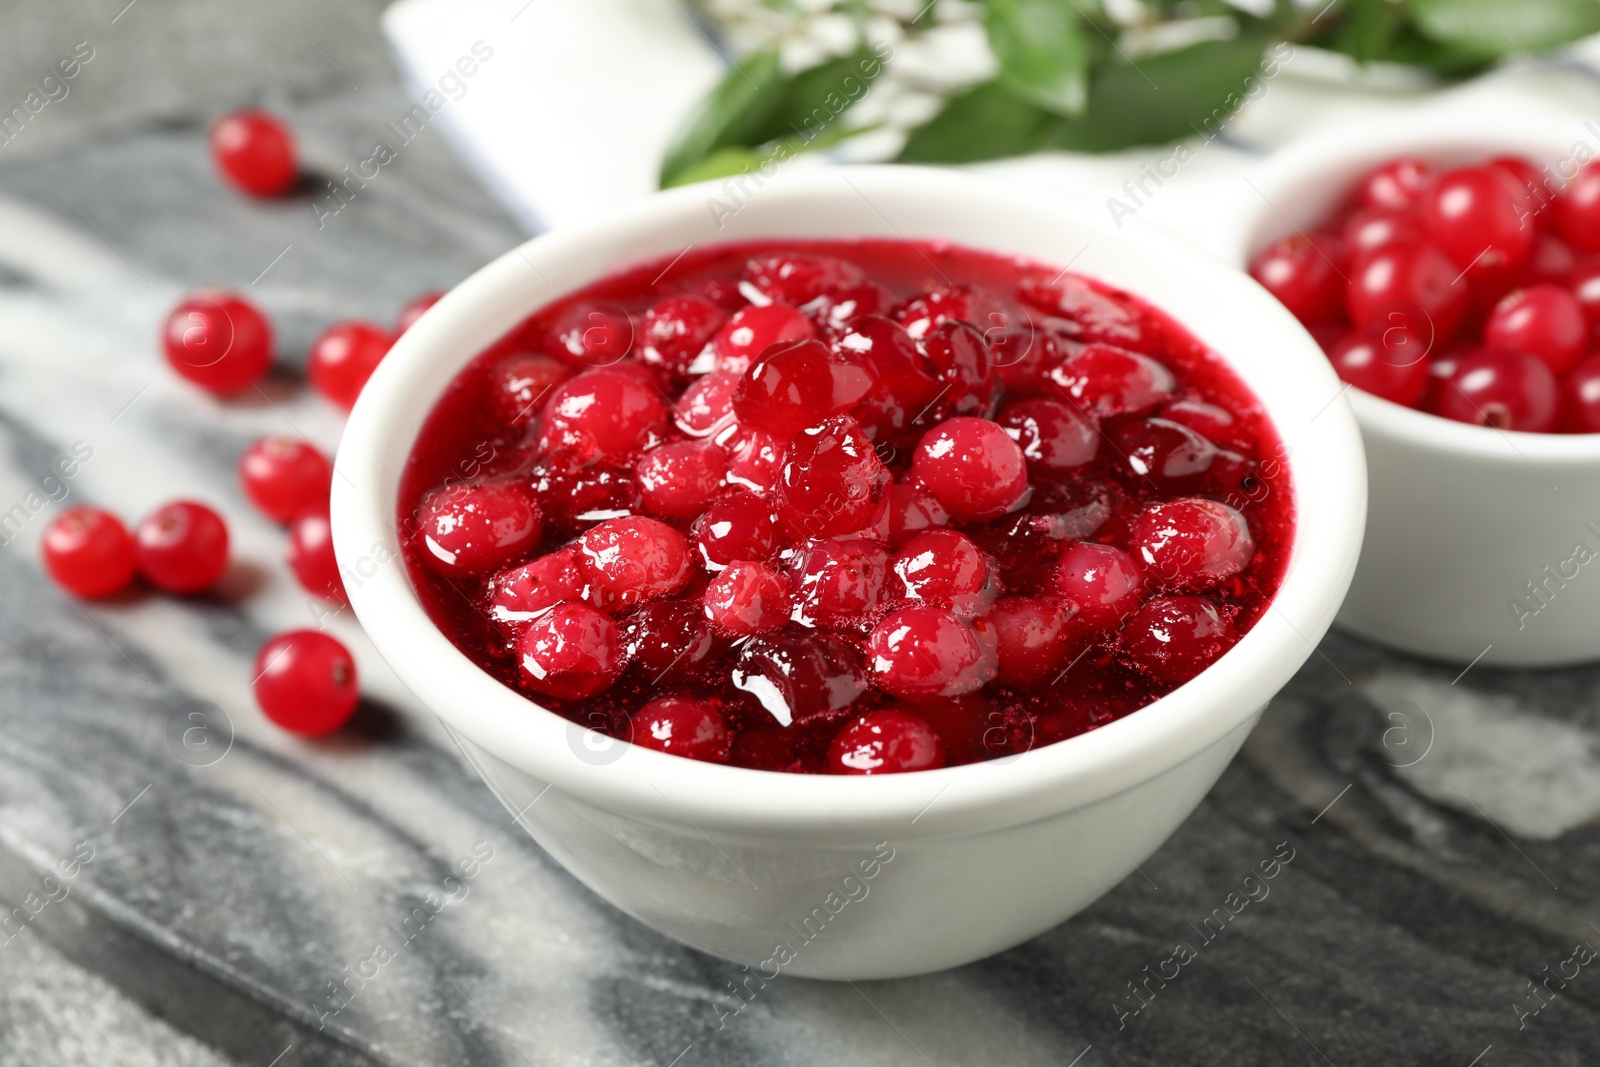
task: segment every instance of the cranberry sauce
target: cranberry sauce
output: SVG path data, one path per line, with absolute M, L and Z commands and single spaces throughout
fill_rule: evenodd
M 1283 448 L 1257 401 L 1219 359 L 1164 314 L 1127 294 L 1074 274 L 946 244 L 875 240 L 722 245 L 631 268 L 544 307 L 472 363 L 451 383 L 426 421 L 403 476 L 398 521 L 406 564 L 428 614 L 464 653 L 507 686 L 574 721 L 661 751 L 746 767 L 805 773 L 888 773 L 992 759 L 1071 737 L 1139 709 L 1205 669 L 1261 617 L 1280 581 L 1292 543 L 1293 499 Z

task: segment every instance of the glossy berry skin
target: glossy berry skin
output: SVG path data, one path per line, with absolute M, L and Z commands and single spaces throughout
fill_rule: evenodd
M 205 505 L 190 501 L 178 501 L 163 506 L 145 518 L 134 531 L 138 572 L 153 586 L 165 592 L 181 595 L 197 594 L 214 586 L 227 569 L 229 538 L 226 525 L 217 513 Z
M 874 382 L 872 390 L 852 412 L 872 439 L 883 442 L 893 439 L 937 398 L 942 385 L 930 371 L 916 343 L 902 326 L 882 316 L 868 315 L 853 321 L 833 339 L 833 346 L 846 358 L 865 368 Z
M 502 360 L 495 366 L 491 379 L 489 402 L 493 414 L 501 422 L 508 425 L 525 425 L 538 417 L 558 386 L 572 376 L 573 371 L 570 365 L 550 356 L 536 353 L 517 353 Z
M 377 324 L 360 321 L 345 321 L 331 326 L 313 342 L 309 354 L 308 373 L 313 387 L 334 404 L 347 411 L 353 407 L 361 391 L 394 342 L 394 337 Z
M 331 486 L 332 466 L 319 450 L 302 439 L 282 437 L 262 437 L 252 443 L 241 456 L 238 468 L 241 484 L 246 497 L 267 516 L 280 523 L 287 523 L 306 512 L 327 506 Z
M 404 306 L 397 317 L 394 329 L 395 336 L 405 333 L 425 313 L 445 295 L 443 291 L 434 290 L 425 292 L 415 297 Z
M 614 367 L 584 372 L 556 387 L 547 404 L 540 441 L 541 451 L 567 453 L 580 463 L 622 460 L 654 443 L 667 425 L 667 408 L 657 391 L 629 373 Z
M 1422 223 L 1414 211 L 1372 207 L 1358 210 L 1345 221 L 1341 231 L 1341 238 L 1348 256 L 1355 259 L 1386 245 L 1400 241 L 1423 241 L 1427 237 Z
M 1434 413 L 1453 420 L 1504 430 L 1527 432 L 1548 432 L 1554 424 L 1556 413 L 1556 379 L 1544 362 L 1524 353 L 1503 349 L 1481 349 L 1460 359 L 1453 372 L 1439 389 L 1434 402 Z
M 324 504 L 320 509 L 305 512 L 295 519 L 290 528 L 290 538 L 286 561 L 302 588 L 312 594 L 341 605 L 349 603 L 334 551 L 328 507 Z
M 1085 415 L 1100 419 L 1121 415 L 1143 413 L 1174 398 L 1176 383 L 1171 371 L 1154 359 L 1108 344 L 1090 344 L 1070 356 L 1051 372 L 1051 381 L 1071 406 Z
M 1029 468 L 1049 472 L 1065 471 L 1088 462 L 1097 454 L 1100 440 L 1099 431 L 1074 408 L 1062 401 L 1045 397 L 1036 397 L 1008 403 L 995 419 L 1018 444 Z
M 633 714 L 631 721 L 631 741 L 642 747 L 707 762 L 722 763 L 727 761 L 731 745 L 731 737 L 724 718 L 709 702 L 693 698 L 672 696 L 658 698 L 647 703 Z
M 1525 192 L 1501 171 L 1486 166 L 1468 166 L 1444 173 L 1431 185 L 1423 198 L 1419 212 L 1432 243 L 1452 259 L 1458 268 L 1472 275 L 1515 267 L 1525 259 L 1531 247 L 1534 230 Z
M 1566 289 L 1552 284 L 1539 284 L 1510 292 L 1496 304 L 1485 323 L 1484 342 L 1486 346 L 1518 350 L 1541 359 L 1557 376 L 1568 369 L 1583 352 L 1589 334 L 1583 310 L 1576 297 Z
M 623 652 L 627 665 L 636 669 L 653 685 L 667 679 L 689 676 L 713 650 L 717 643 L 712 624 L 706 617 L 702 603 L 685 599 L 665 599 L 646 603 L 623 622 Z
M 1341 310 L 1344 281 L 1342 266 L 1346 255 L 1340 239 L 1324 234 L 1305 235 L 1294 233 L 1274 241 L 1250 263 L 1250 274 L 1302 322 L 1313 323 L 1334 318 Z
M 1087 627 L 1094 630 L 1114 628 L 1138 607 L 1143 598 L 1143 583 L 1138 564 L 1132 556 L 1113 546 L 1081 541 L 1067 548 L 1059 558 L 1054 574 L 1055 591 L 1076 607 L 1076 618 Z
M 1600 433 L 1600 355 L 1591 355 L 1572 367 L 1561 380 L 1559 386 L 1559 430 L 1568 433 Z
M 917 486 L 901 483 L 890 487 L 887 517 L 887 535 L 890 545 L 898 545 L 927 530 L 946 526 L 950 520 L 949 514 L 933 496 Z
M 642 319 L 639 358 L 648 365 L 659 367 L 675 375 L 685 375 L 721 329 L 727 317 L 721 309 L 703 298 L 690 295 L 676 295 L 659 301 L 648 309 Z
M 868 689 L 868 680 L 857 643 L 839 634 L 822 631 L 798 631 L 787 629 L 760 634 L 744 642 L 731 677 L 735 687 L 753 695 L 767 712 L 782 725 L 846 707 Z
M 779 543 L 778 524 L 770 505 L 754 494 L 740 488 L 731 492 L 711 504 L 694 524 L 692 532 L 695 549 L 707 571 L 715 572 L 737 560 L 767 561 L 776 553 Z
M 963 322 L 947 321 L 934 326 L 920 341 L 926 366 L 940 386 L 943 394 L 932 407 L 926 410 L 918 421 L 923 425 L 959 416 L 992 417 L 1001 398 L 1002 380 L 995 370 L 995 355 L 977 329 Z
M 819 298 L 861 285 L 867 280 L 864 272 L 856 265 L 832 256 L 792 252 L 754 257 L 745 267 L 744 278 L 754 288 L 772 301 L 781 301 L 800 308 Z
M 594 368 L 612 366 L 625 358 L 633 349 L 635 342 L 635 327 L 629 315 L 620 307 L 602 303 L 584 303 L 569 309 L 553 326 L 546 338 L 545 347 L 550 354 Z
M 273 357 L 273 333 L 267 318 L 251 304 L 233 293 L 207 290 L 193 294 L 170 313 L 163 327 L 163 349 L 169 364 L 181 376 L 215 395 L 227 396 L 251 387 L 267 373 Z
M 658 520 L 640 516 L 630 516 L 605 521 L 587 531 L 578 542 L 585 573 L 598 591 L 603 603 L 629 606 L 671 594 L 681 588 L 691 573 L 691 562 L 688 542 L 678 530 Z
M 1120 648 L 1151 674 L 1164 682 L 1181 683 L 1192 678 L 1227 650 L 1236 639 L 1231 621 L 1209 600 L 1196 596 L 1166 596 L 1154 598 L 1128 619 L 1119 636 Z
M 583 573 L 578 552 L 570 547 L 497 572 L 488 582 L 488 612 L 490 619 L 509 637 L 514 637 L 533 620 L 563 602 L 578 602 L 590 600 L 588 581 Z
M 938 736 L 924 719 L 906 712 L 891 710 L 881 710 L 857 717 L 841 729 L 830 744 L 828 752 L 829 769 L 832 773 L 863 775 L 897 773 L 934 769 L 945 766 L 946 755 Z
M 917 535 L 904 544 L 891 561 L 893 596 L 946 608 L 960 618 L 970 618 L 985 613 L 994 600 L 997 589 L 990 562 L 971 539 L 955 530 L 937 529 Z
M 241 109 L 223 116 L 210 129 L 210 144 L 214 160 L 220 172 L 236 187 L 250 195 L 263 198 L 279 196 L 288 191 L 298 177 L 298 165 L 293 138 L 285 124 L 269 113 L 256 109 Z
M 438 573 L 455 578 L 490 574 L 528 555 L 537 545 L 542 532 L 542 516 L 532 494 L 517 480 L 502 479 L 461 485 L 446 486 L 427 495 L 419 504 L 411 537 L 420 557 Z
M 780 627 L 788 622 L 793 604 L 787 579 L 773 567 L 765 563 L 735 561 L 713 577 L 706 587 L 703 598 L 706 614 L 719 631 L 735 637 L 747 636 Z
M 1585 165 L 1555 200 L 1554 217 L 1560 233 L 1574 248 L 1588 253 L 1600 252 L 1600 163 L 1592 162 Z
M 764 306 L 750 305 L 736 312 L 721 328 L 714 339 L 717 367 L 742 374 L 772 345 L 790 341 L 808 340 L 816 336 L 816 327 L 808 317 L 791 305 L 775 302 Z
M 57 586 L 78 597 L 93 599 L 109 597 L 125 589 L 132 580 L 136 569 L 134 540 L 118 518 L 108 511 L 88 506 L 76 506 L 66 510 L 50 523 L 43 535 L 41 549 L 44 567 Z
M 1437 168 L 1428 161 L 1413 157 L 1402 157 L 1387 162 L 1371 171 L 1360 180 L 1355 191 L 1355 201 L 1358 207 L 1404 210 L 1418 205 L 1437 175 Z
M 1225 503 L 1193 496 L 1149 505 L 1135 519 L 1129 532 L 1130 553 L 1141 562 L 1143 573 L 1170 589 L 1192 591 L 1208 588 L 1242 571 L 1256 548 L 1245 516 Z
M 874 384 L 867 371 L 815 339 L 784 342 L 766 349 L 744 374 L 732 400 L 733 410 L 741 426 L 763 431 L 784 440 L 830 416 L 845 411 L 866 396 Z
M 773 496 L 781 528 L 792 538 L 835 536 L 859 531 L 878 521 L 885 512 L 891 475 L 858 424 L 847 416 L 835 416 L 798 434 L 784 451 Z
M 1346 311 L 1354 326 L 1365 329 L 1403 325 L 1420 336 L 1432 336 L 1435 346 L 1454 336 L 1466 313 L 1471 295 L 1458 267 L 1441 251 L 1429 244 L 1396 242 L 1381 248 L 1353 263 L 1346 292 Z
M 253 689 L 258 704 L 269 720 L 291 733 L 309 737 L 325 736 L 343 726 L 352 716 L 360 700 L 359 676 L 353 659 L 341 642 L 321 632 L 299 629 L 278 635 L 263 644 L 256 657 Z
M 635 463 L 634 474 L 642 494 L 645 507 L 651 514 L 668 519 L 692 519 L 701 514 L 720 490 L 727 471 L 727 458 L 715 445 L 705 442 L 678 441 L 665 444 L 643 454 Z
M 894 611 L 870 632 L 865 647 L 871 679 L 882 691 L 907 699 L 959 696 L 978 690 L 997 674 L 997 653 L 993 629 L 985 622 L 970 623 L 939 607 L 915 606 Z
M 911 479 L 936 499 L 953 518 L 969 521 L 995 518 L 1025 503 L 1029 491 L 1026 459 L 1022 449 L 1002 425 L 979 417 L 952 417 L 923 434 L 911 461 Z
M 594 608 L 580 603 L 562 603 L 530 622 L 516 641 L 516 652 L 523 685 L 537 693 L 562 699 L 579 699 L 597 694 L 610 687 L 621 669 L 620 635 L 611 617 Z
M 1005 685 L 1028 686 L 1048 681 L 1064 668 L 1071 643 L 1070 623 L 1073 613 L 1071 602 L 1029 597 L 1004 597 L 996 601 L 987 617 L 997 636 L 997 680 Z
M 1199 475 L 1210 469 L 1219 452 L 1214 444 L 1186 425 L 1162 418 L 1150 418 L 1124 423 L 1109 435 L 1119 457 L 1119 464 L 1124 465 L 1137 476 L 1157 482 L 1177 481 Z
M 862 616 L 876 609 L 885 600 L 890 564 L 887 550 L 877 542 L 862 540 L 819 540 L 809 542 L 800 550 L 795 567 L 795 597 L 798 609 L 796 620 L 806 624 Z
M 1428 384 L 1429 364 L 1425 357 L 1412 360 L 1403 345 L 1393 352 L 1384 343 L 1382 329 L 1370 332 L 1356 331 L 1349 334 L 1328 353 L 1328 357 L 1341 379 L 1368 393 L 1397 404 L 1412 406 L 1420 400 Z M 1404 327 L 1394 327 L 1399 331 L 1409 334 Z
M 717 439 L 734 421 L 732 402 L 744 372 L 720 369 L 695 379 L 684 391 L 673 406 L 674 424 L 683 432 L 692 437 Z

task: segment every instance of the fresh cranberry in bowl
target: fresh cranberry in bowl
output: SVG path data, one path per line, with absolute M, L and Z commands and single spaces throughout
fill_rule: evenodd
M 1452 420 L 1495 429 L 1525 432 L 1545 432 L 1553 428 L 1556 411 L 1556 380 L 1546 364 L 1533 356 L 1515 350 L 1485 348 L 1461 359 L 1453 372 L 1440 388 L 1433 410 L 1437 414 Z
M 1323 234 L 1305 235 L 1294 233 L 1269 245 L 1251 264 L 1250 273 L 1304 323 L 1315 323 L 1335 317 L 1341 308 L 1344 283 L 1345 248 L 1339 239 Z
M 542 529 L 542 517 L 530 490 L 520 482 L 510 478 L 484 482 L 443 486 L 422 498 L 409 525 L 409 540 L 419 558 L 441 574 L 453 576 L 486 575 L 522 558 L 537 545 Z
M 1513 349 L 1537 357 L 1557 376 L 1568 369 L 1584 351 L 1588 332 L 1583 310 L 1576 296 L 1566 288 L 1550 284 L 1538 284 L 1510 292 L 1494 306 L 1484 327 L 1484 342 L 1489 347 Z

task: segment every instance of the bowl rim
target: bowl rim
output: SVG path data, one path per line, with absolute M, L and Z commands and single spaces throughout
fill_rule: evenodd
M 1444 104 L 1346 124 L 1304 139 L 1273 155 L 1247 174 L 1220 251 L 1229 262 L 1243 270 L 1266 242 L 1296 227 L 1279 205 L 1293 201 L 1297 192 L 1330 183 L 1329 174 L 1351 175 L 1398 155 L 1414 155 L 1466 162 L 1494 153 L 1517 152 L 1548 164 L 1571 158 L 1575 137 L 1586 133 L 1595 157 L 1600 157 L 1600 126 L 1575 115 L 1567 119 L 1498 109 L 1463 111 L 1460 104 Z M 1600 462 L 1600 433 L 1572 434 L 1505 431 L 1462 423 L 1388 401 L 1351 386 L 1346 391 L 1363 429 L 1376 430 L 1419 450 L 1462 455 L 1484 462 L 1506 465 L 1547 464 L 1557 468 L 1587 466 Z
M 1131 225 L 1116 231 L 1093 209 L 1052 201 L 969 175 L 909 166 L 832 167 L 779 176 L 760 189 L 760 199 L 777 208 L 864 200 L 898 233 L 877 203 L 933 197 L 961 211 L 1028 212 L 1183 270 L 1185 278 L 1209 278 L 1218 307 L 1260 323 L 1308 386 L 1331 398 L 1310 431 L 1322 445 L 1287 457 L 1298 519 L 1285 573 L 1270 607 L 1233 648 L 1194 679 L 1137 712 L 1075 737 L 1002 760 L 889 776 L 811 776 L 705 764 L 619 742 L 621 758 L 601 762 L 577 755 L 585 730 L 499 683 L 458 651 L 425 614 L 393 548 L 395 516 L 385 509 L 385 465 L 410 452 L 415 437 L 392 442 L 395 422 L 432 408 L 443 385 L 418 396 L 436 365 L 462 364 L 501 332 L 490 328 L 497 316 L 508 324 L 570 289 L 629 264 L 588 264 L 595 271 L 529 298 L 529 270 L 584 263 L 588 247 L 610 246 L 705 215 L 710 184 L 690 185 L 644 198 L 593 224 L 543 234 L 497 258 L 451 291 L 399 340 L 371 378 L 350 416 L 337 456 L 332 503 L 333 537 L 342 572 L 360 576 L 348 584 L 351 604 L 374 644 L 406 685 L 451 728 L 510 764 L 594 807 L 655 823 L 760 840 L 778 834 L 819 844 L 874 839 L 888 831 L 925 837 L 964 834 L 1051 817 L 1153 779 L 1246 726 L 1310 655 L 1332 620 L 1353 575 L 1366 515 L 1365 460 L 1353 415 L 1337 395 L 1339 382 L 1308 333 L 1253 279 L 1161 231 Z M 1314 491 L 1328 521 L 1304 522 L 1308 467 L 1318 473 Z M 1260 398 L 1281 436 L 1286 421 Z

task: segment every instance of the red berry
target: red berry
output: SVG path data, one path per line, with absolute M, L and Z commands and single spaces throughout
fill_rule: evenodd
M 1559 389 L 1560 429 L 1568 433 L 1600 433 L 1600 355 L 1591 355 L 1570 369 L 1560 382 Z
M 676 295 L 662 299 L 648 309 L 642 318 L 639 358 L 648 365 L 660 367 L 675 375 L 687 374 L 721 329 L 727 318 L 722 310 L 704 298 L 691 295 Z
M 1554 192 L 1551 181 L 1538 166 L 1530 160 L 1515 156 L 1503 155 L 1489 159 L 1486 166 L 1499 171 L 1509 178 L 1526 193 L 1529 205 L 1535 214 L 1541 213 L 1552 201 Z
M 894 299 L 883 286 L 875 282 L 868 281 L 856 286 L 850 286 L 825 295 L 812 302 L 810 306 L 817 322 L 827 327 L 837 330 L 843 329 L 855 320 L 864 316 L 884 314 Z
M 1412 242 L 1425 240 L 1425 234 L 1421 221 L 1413 211 L 1376 207 L 1359 209 L 1344 221 L 1341 237 L 1346 250 L 1353 259 L 1389 244 L 1403 241 Z M 1342 306 L 1342 289 L 1339 298 Z
M 566 310 L 552 325 L 546 336 L 546 350 L 556 356 L 581 362 L 592 368 L 606 367 L 617 363 L 629 354 L 634 344 L 634 325 L 629 315 L 618 306 L 601 303 L 581 303 Z
M 1090 542 L 1080 542 L 1069 547 L 1062 554 L 1056 566 L 1054 577 L 1056 591 L 1076 607 L 1076 618 L 1091 629 L 1101 630 L 1115 627 L 1137 608 L 1142 599 L 1142 577 L 1132 556 L 1112 546 Z
M 913 339 L 922 339 L 935 327 L 949 321 L 961 321 L 977 325 L 973 312 L 973 296 L 970 286 L 956 286 L 930 290 L 904 300 L 891 310 L 892 319 L 905 328 Z
M 907 427 L 938 398 L 941 385 L 930 372 L 916 343 L 901 326 L 881 316 L 869 315 L 853 320 L 831 343 L 846 358 L 866 368 L 874 383 L 872 390 L 861 402 L 853 413 L 871 438 L 882 441 Z
M 796 567 L 796 598 L 799 608 L 796 620 L 807 626 L 860 616 L 876 609 L 883 600 L 889 567 L 888 553 L 882 545 L 867 540 L 818 540 L 809 542 L 799 550 Z
M 1459 167 L 1440 176 L 1425 193 L 1419 212 L 1432 243 L 1452 259 L 1457 267 L 1472 276 L 1515 266 L 1525 259 L 1531 247 L 1534 230 L 1525 192 L 1500 170 L 1482 166 Z
M 884 514 L 891 475 L 856 422 L 847 416 L 835 416 L 798 434 L 784 452 L 774 496 L 780 523 L 790 537 L 827 537 L 856 532 L 874 524 Z
M 573 375 L 570 366 L 550 356 L 531 353 L 519 353 L 507 357 L 497 363 L 491 373 L 489 403 L 493 414 L 500 422 L 510 425 L 522 425 L 532 421 L 539 415 L 557 387 Z
M 946 609 L 964 619 L 985 613 L 998 592 L 990 561 L 968 537 L 954 530 L 936 529 L 915 536 L 901 547 L 891 564 L 895 579 L 895 596 L 929 603 Z
M 1150 504 L 1136 517 L 1129 531 L 1130 551 L 1143 565 L 1144 572 L 1171 589 L 1193 591 L 1207 588 L 1245 569 L 1254 551 L 1254 542 L 1246 518 L 1234 508 L 1214 500 L 1190 497 Z
M 355 663 L 346 648 L 337 640 L 319 631 L 299 630 L 276 635 L 262 646 L 256 658 L 253 688 L 256 700 L 268 719 L 289 732 L 310 737 L 324 736 L 347 723 L 360 700 L 359 678 Z
M 1111 435 L 1111 441 L 1122 465 L 1141 478 L 1169 481 L 1192 477 L 1210 470 L 1220 452 L 1213 443 L 1184 424 L 1160 418 L 1149 418 L 1122 424 Z
M 1023 686 L 1034 685 L 1055 677 L 1066 664 L 1066 657 L 1071 644 L 1069 626 L 1074 610 L 1071 603 L 1032 597 L 1004 597 L 996 601 L 987 618 L 997 634 L 998 680 L 1001 684 Z
M 731 739 L 724 717 L 708 702 L 688 697 L 661 697 L 649 702 L 633 714 L 631 740 L 642 747 L 702 761 L 720 763 L 728 761 Z
M 675 529 L 653 518 L 630 516 L 605 521 L 587 531 L 578 542 L 585 572 L 605 602 L 629 606 L 670 594 L 681 588 L 690 575 L 691 563 L 687 540 Z
M 1194 398 L 1185 398 L 1166 405 L 1160 412 L 1161 417 L 1187 426 L 1211 441 L 1232 441 L 1240 431 L 1239 420 L 1225 408 Z
M 1334 318 L 1341 311 L 1344 279 L 1343 268 L 1345 255 L 1342 243 L 1337 238 L 1324 234 L 1306 235 L 1295 233 L 1274 241 L 1250 263 L 1250 274 L 1302 322 L 1311 323 Z
M 658 392 L 635 376 L 620 369 L 609 368 L 584 372 L 556 387 L 546 407 L 540 441 L 541 452 L 565 452 L 581 462 L 622 460 L 656 442 L 666 427 L 668 411 Z
M 1485 324 L 1483 338 L 1485 346 L 1515 349 L 1540 358 L 1557 376 L 1572 365 L 1583 352 L 1588 332 L 1582 307 L 1573 293 L 1556 285 L 1538 284 L 1511 292 L 1496 304 Z
M 958 416 L 992 417 L 1001 397 L 1002 380 L 995 370 L 995 355 L 979 332 L 967 323 L 948 321 L 933 327 L 920 342 L 928 369 L 942 386 L 936 405 L 925 410 L 917 421 L 926 425 Z
M 523 558 L 536 547 L 542 532 L 541 514 L 531 492 L 520 481 L 501 479 L 467 484 L 447 485 L 426 495 L 418 505 L 412 539 L 419 556 L 434 570 L 448 577 L 487 575 Z
M 347 411 L 353 407 L 361 391 L 394 342 L 394 338 L 378 325 L 360 321 L 345 321 L 331 326 L 313 342 L 309 355 L 308 373 L 313 387 L 327 399 Z
M 891 544 L 897 545 L 926 530 L 942 527 L 949 523 L 949 514 L 937 500 L 921 488 L 908 484 L 896 484 L 890 487 L 888 514 L 888 539 Z
M 1555 200 L 1554 217 L 1561 235 L 1575 248 L 1585 252 L 1600 252 L 1600 163 L 1591 162 L 1585 165 Z
M 304 512 L 291 525 L 287 562 L 304 590 L 342 605 L 348 605 L 348 599 L 334 551 L 328 507 L 325 503 L 320 509 Z
M 713 502 L 695 523 L 692 530 L 695 546 L 707 570 L 715 572 L 737 560 L 767 561 L 777 552 L 779 538 L 776 518 L 769 503 L 746 490 L 738 489 Z
M 721 488 L 728 464 L 723 452 L 710 442 L 678 441 L 665 444 L 643 454 L 635 463 L 635 475 L 647 510 L 658 516 L 675 519 L 692 519 L 702 513 Z
M 1210 601 L 1198 596 L 1154 597 L 1125 623 L 1119 638 L 1122 649 L 1151 674 L 1162 681 L 1180 683 L 1192 678 L 1227 650 L 1236 639 L 1231 621 Z
M 1418 205 L 1437 175 L 1437 168 L 1428 161 L 1412 157 L 1402 157 L 1387 162 L 1365 175 L 1358 183 L 1355 194 L 1355 202 L 1360 207 L 1404 210 Z
M 1015 398 L 1035 395 L 1049 389 L 1049 372 L 1067 356 L 1067 346 L 1064 341 L 1029 320 L 1023 327 L 1000 332 L 984 331 L 992 352 L 994 365 L 1008 396 Z
M 681 395 L 673 407 L 674 421 L 680 430 L 691 437 L 714 437 L 734 420 L 732 401 L 742 379 L 742 371 L 717 370 L 694 379 Z
M 221 517 L 209 507 L 192 501 L 178 501 L 163 506 L 145 518 L 135 530 L 137 567 L 140 573 L 150 584 L 163 591 L 182 595 L 199 593 L 213 586 L 227 569 L 229 540 L 227 528 Z
M 1556 380 L 1546 363 L 1532 356 L 1511 350 L 1485 348 L 1461 358 L 1436 395 L 1433 413 L 1458 421 L 1505 430 L 1546 433 L 1553 425 L 1556 412 Z
M 865 775 L 908 772 L 940 768 L 945 765 L 946 755 L 937 735 L 925 720 L 905 712 L 884 709 L 855 718 L 838 732 L 829 746 L 828 755 L 829 768 L 832 773 Z
M 713 650 L 716 643 L 712 627 L 700 603 L 684 600 L 669 600 L 650 601 L 629 617 L 624 624 L 624 651 L 627 664 L 638 668 L 652 685 L 668 677 L 680 677 L 690 674 Z
M 764 306 L 750 305 L 737 312 L 722 326 L 714 341 L 718 369 L 734 371 L 743 374 L 769 346 L 788 341 L 805 340 L 816 337 L 816 328 L 810 319 L 793 306 L 782 303 L 773 303 Z
M 210 129 L 210 145 L 216 165 L 226 178 L 243 191 L 256 197 L 271 197 L 281 195 L 291 187 L 299 174 L 293 138 L 287 127 L 273 115 L 258 109 L 241 109 L 223 116 Z
M 860 285 L 866 281 L 865 273 L 854 264 L 831 256 L 791 252 L 759 256 L 749 261 L 744 270 L 745 281 L 770 301 L 780 301 L 801 307 L 818 298 Z
M 169 363 L 179 375 L 214 394 L 226 395 L 238 392 L 256 383 L 268 370 L 272 361 L 273 337 L 270 323 L 258 309 L 237 295 L 221 291 L 205 290 L 192 295 L 170 313 L 163 328 L 164 350 Z
M 1421 398 L 1428 384 L 1429 366 L 1422 343 L 1414 339 L 1406 326 L 1394 326 L 1390 330 L 1356 331 L 1349 334 L 1327 354 L 1341 379 L 1373 395 L 1397 404 L 1412 406 Z M 1391 346 L 1384 343 L 1385 335 L 1398 342 Z M 1411 352 L 1419 352 L 1414 359 Z
M 1069 357 L 1051 372 L 1051 379 L 1077 410 L 1086 415 L 1102 419 L 1118 415 L 1142 413 L 1174 398 L 1176 380 L 1167 368 L 1151 358 L 1112 345 L 1098 344 L 1087 345 Z
M 873 384 L 868 371 L 831 351 L 826 345 L 816 340 L 787 341 L 766 349 L 744 374 L 733 398 L 733 409 L 741 426 L 767 432 L 783 440 L 852 406 L 868 394 Z
M 532 485 L 541 515 L 548 528 L 570 534 L 602 521 L 637 513 L 642 509 L 642 498 L 630 470 L 599 466 L 570 469 L 560 464 L 551 465 L 541 464 L 533 469 Z
M 726 456 L 728 465 L 727 482 L 750 489 L 768 495 L 777 484 L 785 451 L 785 440 L 757 429 L 735 426 L 718 434 L 715 440 Z
M 488 615 L 507 636 L 514 636 L 533 620 L 563 602 L 578 602 L 590 599 L 587 581 L 581 570 L 579 553 L 569 546 L 558 551 L 498 572 L 488 581 Z
M 538 693 L 562 699 L 574 700 L 595 695 L 611 685 L 620 669 L 620 649 L 617 628 L 609 616 L 587 605 L 576 603 L 562 603 L 530 622 L 517 640 L 516 649 L 523 684 Z
M 994 678 L 997 672 L 997 655 L 994 631 L 983 619 L 968 623 L 947 610 L 930 606 L 914 606 L 895 611 L 878 624 L 867 637 L 866 647 L 869 669 L 877 687 L 905 699 L 959 696 L 976 690 Z
M 1041 397 L 1012 402 L 1002 409 L 996 420 L 1017 443 L 1031 468 L 1048 472 L 1066 471 L 1092 460 L 1098 451 L 1099 431 L 1074 408 L 1059 400 Z
M 1419 336 L 1431 336 L 1435 345 L 1452 337 L 1466 313 L 1471 295 L 1460 270 L 1445 254 L 1428 244 L 1397 242 L 1380 248 L 1354 263 L 1346 293 L 1346 308 L 1352 322 L 1360 329 L 1403 325 Z
M 403 307 L 396 320 L 394 331 L 397 336 L 405 332 L 446 294 L 442 291 L 428 291 L 416 296 Z
M 248 499 L 267 516 L 281 523 L 290 522 L 300 514 L 328 504 L 333 467 L 319 450 L 304 440 L 284 437 L 262 437 L 253 442 L 241 457 L 238 469 L 243 489 Z
M 1566 283 L 1580 304 L 1590 329 L 1591 338 L 1600 337 L 1600 256 L 1578 263 L 1567 276 Z
M 787 580 L 769 564 L 736 560 L 712 578 L 705 590 L 703 600 L 707 616 L 720 630 L 734 636 L 745 636 L 780 627 L 787 623 L 792 609 L 792 600 Z
M 911 460 L 911 478 L 938 500 L 953 518 L 969 521 L 995 518 L 1024 504 L 1029 490 L 1027 468 L 1023 450 L 1001 425 L 983 418 L 958 417 L 945 421 L 924 433 Z
M 121 591 L 131 582 L 136 568 L 134 540 L 118 518 L 108 511 L 88 506 L 75 506 L 60 514 L 45 530 L 41 545 L 44 566 L 57 586 L 77 596 L 92 599 L 108 597 Z
M 785 629 L 762 634 L 745 641 L 730 677 L 735 687 L 750 694 L 783 727 L 829 711 L 838 711 L 850 705 L 866 690 L 868 682 L 857 643 L 843 636 L 826 632 Z

